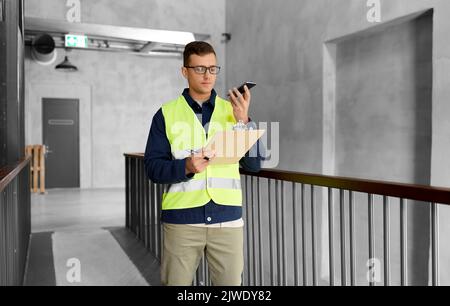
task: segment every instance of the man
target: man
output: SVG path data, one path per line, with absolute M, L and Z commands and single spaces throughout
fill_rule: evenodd
M 217 131 L 224 130 L 231 126 L 245 126 L 256 128 L 256 124 L 249 119 L 248 114 L 251 97 L 250 91 L 246 87 L 243 95 L 235 88 L 228 92 L 231 102 L 218 97 L 214 87 L 220 68 L 217 64 L 216 54 L 211 44 L 196 41 L 186 45 L 184 53 L 184 65 L 181 70 L 189 85 L 177 99 L 167 103 L 155 114 L 150 130 L 144 159 L 146 171 L 149 179 L 156 183 L 169 184 L 167 192 L 163 195 L 161 219 L 163 223 L 163 252 L 161 266 L 161 280 L 163 285 L 191 285 L 196 270 L 205 250 L 213 285 L 240 285 L 244 262 L 243 257 L 243 240 L 242 195 L 238 163 L 231 165 L 209 165 L 215 156 L 215 152 L 207 152 L 202 149 L 207 142 L 208 137 L 212 137 Z M 254 172 L 260 171 L 261 157 L 251 157 L 247 154 L 240 162 L 244 169 Z

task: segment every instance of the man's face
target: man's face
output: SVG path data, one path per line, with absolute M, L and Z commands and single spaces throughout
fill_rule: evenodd
M 194 69 L 183 67 L 182 72 L 188 81 L 189 84 L 189 88 L 199 94 L 209 94 L 213 88 L 214 88 L 217 76 L 212 74 L 208 70 L 203 74 L 199 74 L 194 71 Z M 192 67 L 199 66 L 203 66 L 207 67 L 216 66 L 216 56 L 212 53 L 208 54 L 202 55 L 201 56 L 194 54 L 189 57 L 189 64 L 188 66 Z

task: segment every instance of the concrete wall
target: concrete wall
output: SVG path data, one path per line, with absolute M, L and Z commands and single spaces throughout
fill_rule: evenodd
M 447 101 L 450 93 L 450 80 L 448 76 L 450 69 L 450 42 L 447 37 L 450 30 L 450 2 L 443 0 L 381 0 L 381 22 L 385 23 L 418 12 L 433 9 L 433 30 L 431 38 L 414 31 L 414 26 L 397 29 L 397 34 L 403 31 L 404 37 L 414 33 L 413 38 L 402 46 L 391 45 L 387 51 L 373 44 L 374 50 L 364 50 L 349 57 L 350 62 L 369 55 L 384 66 L 371 65 L 372 73 L 367 77 L 377 83 L 372 86 L 379 92 L 379 101 L 394 101 L 401 104 L 409 97 L 412 104 L 385 109 L 384 118 L 402 141 L 394 146 L 387 145 L 390 136 L 386 130 L 373 131 L 370 124 L 363 125 L 359 131 L 352 131 L 352 126 L 346 120 L 363 119 L 364 106 L 351 107 L 353 114 L 333 108 L 349 102 L 346 98 L 361 99 L 364 95 L 355 94 L 357 86 L 333 73 L 336 69 L 336 56 L 325 46 L 327 42 L 373 28 L 375 24 L 369 22 L 366 17 L 369 9 L 364 0 L 334 0 L 302 1 L 288 0 L 278 3 L 266 0 L 252 0 L 246 1 L 230 0 L 226 2 L 227 30 L 233 36 L 226 49 L 227 63 L 227 85 L 231 86 L 246 79 L 254 80 L 259 85 L 253 91 L 252 116 L 257 121 L 280 122 L 280 162 L 277 168 L 306 172 L 353 175 L 418 183 L 430 183 L 435 186 L 450 186 L 450 161 L 447 157 L 450 149 L 450 105 Z M 409 206 L 410 238 L 409 251 L 410 284 L 422 284 L 428 281 L 423 272 L 428 266 L 428 228 L 429 221 L 428 214 L 422 212 L 420 216 L 413 206 Z M 432 38 L 432 102 L 429 93 L 430 75 L 416 77 L 416 72 L 420 71 L 420 56 L 409 51 L 403 57 L 397 53 L 403 48 L 410 48 L 416 42 L 428 44 Z M 383 161 L 389 160 L 393 167 L 384 167 L 379 159 L 368 161 L 368 165 L 347 158 L 364 151 L 363 157 L 374 147 L 371 143 L 373 136 L 383 151 Z M 450 246 L 441 239 L 441 282 L 450 283 L 449 265 Z M 381 71 L 391 60 L 406 61 L 414 56 L 415 63 L 407 67 L 415 76 L 408 75 L 407 70 L 389 76 L 389 70 Z M 322 221 L 321 230 L 321 276 L 327 279 L 327 225 Z M 360 224 L 358 230 L 364 231 L 367 221 L 366 202 L 358 201 L 363 205 L 356 218 Z M 441 208 L 441 237 L 450 233 L 450 226 L 442 222 L 450 214 L 448 209 Z M 367 256 L 358 261 L 358 281 L 365 282 Z M 399 79 L 392 83 L 379 78 L 403 76 L 411 82 L 401 88 Z M 376 254 L 380 255 L 380 219 L 377 217 Z M 345 145 L 344 141 L 352 136 L 357 135 L 358 147 Z M 367 110 L 366 116 L 376 116 L 377 106 Z M 398 249 L 398 236 L 393 233 L 392 248 Z M 393 273 L 398 273 L 398 258 L 393 258 Z M 427 82 L 420 93 L 415 90 L 423 79 Z M 318 206 L 323 221 L 327 220 L 327 212 Z M 430 118 L 422 130 L 421 115 Z M 358 70 L 364 68 L 361 62 L 352 67 Z M 346 45 L 342 48 L 357 50 L 357 46 Z M 398 227 L 398 220 L 393 216 L 392 226 Z M 424 242 L 425 251 L 420 253 L 420 241 Z M 390 206 L 398 214 L 398 203 Z M 337 62 L 342 64 L 345 58 L 341 55 Z M 380 52 L 389 57 L 383 62 Z M 402 160 L 405 151 L 409 156 L 406 161 Z M 336 105 L 330 106 L 329 101 L 339 101 Z M 429 60 L 422 68 L 428 70 Z M 366 81 L 364 77 L 352 81 Z M 355 76 L 363 77 L 360 70 Z M 381 212 L 377 205 L 377 216 Z M 370 153 L 372 157 L 378 154 Z
M 336 45 L 336 92 L 335 171 L 338 175 L 425 184 L 430 184 L 431 140 L 432 61 L 432 15 L 428 14 L 419 18 L 392 26 L 380 32 L 350 37 Z
M 82 106 L 81 121 L 81 187 L 124 187 L 124 152 L 144 152 L 152 116 L 163 103 L 178 96 L 187 84 L 180 72 L 183 60 L 170 58 L 154 58 L 104 52 L 84 51 L 73 50 L 68 53 L 70 61 L 78 67 L 79 71 L 75 73 L 67 73 L 56 71 L 53 67 L 64 59 L 65 51 L 58 48 L 58 57 L 55 64 L 50 66 L 42 66 L 33 61 L 27 56 L 25 65 L 26 79 L 26 144 L 42 143 L 41 97 L 63 97 L 80 98 Z M 221 35 L 225 29 L 225 7 L 224 0 L 214 1 L 190 0 L 186 1 L 166 0 L 132 0 L 128 1 L 110 0 L 81 0 L 81 22 L 113 25 L 172 30 L 189 31 L 211 35 L 211 41 L 217 50 L 219 64 L 225 66 L 224 46 L 221 42 Z M 66 0 L 25 0 L 25 16 L 62 20 L 66 20 Z M 225 68 L 219 77 L 216 89 L 220 94 L 224 94 Z

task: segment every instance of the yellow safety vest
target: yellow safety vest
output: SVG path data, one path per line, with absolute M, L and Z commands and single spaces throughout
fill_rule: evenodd
M 195 174 L 189 181 L 170 185 L 167 191 L 163 194 L 162 207 L 163 210 L 183 209 L 199 207 L 206 205 L 211 199 L 217 204 L 233 206 L 242 206 L 242 195 L 239 168 L 239 163 L 229 165 L 209 165 L 204 172 Z M 231 130 L 236 121 L 233 114 L 233 110 L 231 104 L 227 101 L 217 96 L 215 100 L 215 105 L 208 129 L 208 137 L 206 137 L 206 133 L 204 128 L 191 108 L 183 96 L 179 98 L 163 105 L 162 110 L 165 122 L 166 134 L 171 146 L 172 155 L 174 159 L 185 159 L 191 155 L 192 150 L 196 151 L 204 147 L 207 143 L 209 138 L 213 137 L 216 132 L 224 130 Z

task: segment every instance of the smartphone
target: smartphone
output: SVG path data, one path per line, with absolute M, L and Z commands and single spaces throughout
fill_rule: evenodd
M 238 90 L 241 94 L 244 94 L 245 92 L 244 87 L 246 84 L 249 90 L 255 86 L 256 86 L 256 83 L 252 82 L 248 82 L 250 81 L 246 82 L 239 87 Z

